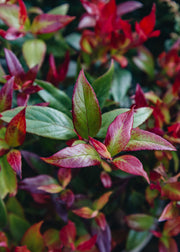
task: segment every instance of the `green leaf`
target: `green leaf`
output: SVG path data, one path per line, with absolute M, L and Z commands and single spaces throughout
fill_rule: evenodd
M 50 107 L 54 108 L 68 115 L 69 116 L 71 116 L 71 112 L 70 111 L 72 107 L 71 101 L 69 97 L 66 94 L 66 93 L 53 86 L 51 83 L 40 80 L 36 80 L 36 84 L 44 89 L 38 92 L 38 93 L 41 98 L 46 102 L 48 102 Z
M 126 246 L 126 250 L 129 251 L 135 252 L 136 251 L 141 251 L 141 250 L 146 242 L 147 241 L 148 241 L 151 236 L 152 235 L 148 233 L 150 232 L 148 231 L 139 232 L 132 230 L 131 229 L 128 235 Z
M 5 205 L 2 199 L 0 197 L 0 229 L 1 229 L 6 225 L 7 221 L 7 213 Z
M 0 4 L 0 19 L 2 19 L 6 25 L 10 26 L 8 27 L 13 27 L 17 29 L 19 29 L 20 26 L 19 21 L 19 7 L 17 5 L 5 4 Z
M 19 202 L 15 197 L 10 197 L 7 202 L 6 204 L 7 210 L 7 211 L 16 215 L 17 216 L 22 217 L 20 218 L 24 217 L 24 212 L 23 208 Z
M 26 131 L 33 134 L 54 139 L 64 140 L 68 140 L 76 136 L 71 119 L 63 113 L 59 111 L 52 108 L 37 106 L 27 106 L 26 109 Z M 21 110 L 22 110 L 22 107 L 17 107 L 17 108 L 3 112 L 1 115 L 2 115 L 1 120 L 8 122 Z
M 28 40 L 24 43 L 22 48 L 24 57 L 29 68 L 31 68 L 38 64 L 39 68 L 42 64 L 45 56 L 46 50 L 46 45 L 44 41 L 39 39 L 30 39 L 32 40 Z
M 155 222 L 155 218 L 151 216 L 144 214 L 133 214 L 126 216 L 126 221 L 128 225 L 131 229 L 133 229 L 137 231 L 143 231 L 148 230 L 153 226 Z
M 96 135 L 100 128 L 101 124 L 101 113 L 100 109 L 99 104 L 94 91 L 90 84 L 88 82 L 84 74 L 83 69 L 80 73 L 75 86 L 72 100 L 73 104 L 72 108 L 73 120 L 74 126 L 78 134 L 82 137 L 86 139 L 90 136 L 92 137 Z
M 1 169 L 0 172 L 0 197 L 1 199 L 5 198 L 5 197 L 9 192 L 11 195 L 15 195 L 17 190 L 17 181 L 16 176 L 14 172 L 10 166 L 7 161 L 6 156 L 2 156 L 1 158 L 0 156 L 0 165 Z
M 10 215 L 9 213 L 9 221 L 10 231 L 12 235 L 14 240 L 18 242 L 21 240 L 23 236 L 26 231 L 30 226 L 30 224 L 23 218 L 11 213 Z
M 132 80 L 132 76 L 130 72 L 128 70 L 122 69 L 117 69 L 117 71 L 115 71 L 114 77 L 112 85 L 112 94 L 116 102 L 120 103 L 121 106 L 124 106 L 126 102 L 126 96 L 127 92 L 131 85 Z
M 121 114 L 130 110 L 131 109 L 122 108 L 121 109 L 117 109 L 107 112 L 103 114 L 102 115 L 102 124 L 100 130 L 97 135 L 97 137 L 101 138 L 105 138 L 107 131 L 107 130 L 109 126 L 116 117 Z M 135 109 L 134 113 L 134 117 L 133 128 L 135 128 L 139 126 L 147 120 L 152 113 L 153 110 L 150 108 L 145 107 L 141 108 Z
M 48 13 L 49 14 L 55 14 L 62 15 L 66 15 L 69 9 L 69 4 L 63 4 L 59 6 L 50 10 Z
M 23 244 L 21 245 L 26 245 L 28 249 L 32 252 L 43 252 L 45 248 L 42 234 L 40 233 L 40 229 L 42 225 L 43 222 L 42 221 L 40 222 L 35 224 L 30 227 L 26 232 L 23 237 L 21 243 Z
M 109 70 L 105 73 L 105 74 L 101 76 L 92 83 L 92 86 L 96 94 L 97 98 L 99 102 L 100 107 L 102 108 L 107 98 L 108 98 L 111 87 L 111 83 L 113 78 L 114 70 L 114 64 L 112 60 Z

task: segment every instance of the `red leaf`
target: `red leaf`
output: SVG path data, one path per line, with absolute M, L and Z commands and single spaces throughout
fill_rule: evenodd
M 95 220 L 98 226 L 103 230 L 105 230 L 107 224 L 106 219 L 104 214 L 100 212 L 95 218 Z
M 119 169 L 125 172 L 135 175 L 142 176 L 146 179 L 149 184 L 150 182 L 148 176 L 146 172 L 143 168 L 142 164 L 136 157 L 129 155 L 124 155 L 119 157 L 118 157 L 113 160 L 113 164 Z
M 27 13 L 26 7 L 23 1 L 22 0 L 18 0 L 20 9 L 19 12 L 19 22 L 22 27 L 25 23 L 27 19 L 28 18 Z
M 61 193 L 60 198 L 63 202 L 65 202 L 67 207 L 69 208 L 73 205 L 75 198 L 75 196 L 73 192 L 69 189 L 68 189 L 66 190 L 65 190 Z
M 0 247 L 8 247 L 8 240 L 4 232 L 0 231 Z
M 68 168 L 80 168 L 84 167 L 97 165 L 100 164 L 100 158 L 98 154 L 94 149 L 94 148 L 87 144 L 79 144 L 77 145 L 63 149 L 51 156 L 46 158 L 40 158 L 43 160 L 48 163 L 59 167 Z
M 14 27 L 10 27 L 9 29 L 5 31 L 1 29 L 0 30 L 0 36 L 5 39 L 8 40 L 15 40 L 24 36 L 24 33 L 19 31 L 15 28 Z
M 162 239 L 161 241 L 160 239 L 159 246 L 159 252 L 178 252 L 178 248 L 175 240 L 174 239 L 170 237 L 166 237 L 164 244 Z
M 9 79 L 5 85 L 1 88 L 0 93 L 0 112 L 2 112 L 6 110 L 11 109 L 12 104 L 13 92 L 14 77 L 13 77 Z
M 65 188 L 70 182 L 72 177 L 71 173 L 71 169 L 64 168 L 60 168 L 58 172 L 58 179 L 63 188 Z
M 16 247 L 14 251 L 15 252 L 32 252 L 28 249 L 27 248 L 26 244 L 25 246 Z
M 16 146 L 22 145 L 25 139 L 26 131 L 26 127 L 25 112 L 26 108 L 22 109 L 17 115 L 12 118 L 12 119 L 8 124 L 6 132 L 5 139 L 9 146 L 14 147 L 18 147 Z
M 21 152 L 18 150 L 13 149 L 9 151 L 7 155 L 7 160 L 10 165 L 12 168 L 21 179 L 22 177 L 22 171 L 21 166 L 22 168 L 21 156 Z
M 62 243 L 65 247 L 69 247 L 73 249 L 75 249 L 75 245 L 74 244 L 76 236 L 76 228 L 74 223 L 70 221 L 68 221 L 68 224 L 63 227 L 60 231 L 60 239 Z
M 180 212 L 180 210 L 178 206 L 177 208 L 176 202 L 170 202 L 170 203 L 166 205 L 166 206 L 161 214 L 160 218 L 159 216 L 159 221 L 163 221 L 167 220 L 172 219 L 179 216 Z
M 4 50 L 5 52 L 6 64 L 7 62 L 8 69 L 12 77 L 13 76 L 21 76 L 25 74 L 25 73 L 18 59 L 13 52 L 5 48 Z
M 137 83 L 135 95 L 135 100 L 136 108 L 145 107 L 147 106 L 147 102 L 142 89 L 141 90 L 141 86 L 138 84 Z
M 174 201 L 180 201 L 180 182 L 175 182 L 171 183 L 167 183 L 162 187 L 161 192 L 162 197 L 166 197 L 171 200 Z
M 117 5 L 117 15 L 120 16 L 121 16 L 128 13 L 133 11 L 142 7 L 144 5 L 140 2 L 136 1 L 128 1 Z
M 99 154 L 101 156 L 106 159 L 112 159 L 111 156 L 111 155 L 104 144 L 97 140 L 90 137 L 89 138 L 89 142 L 95 149 Z
M 174 146 L 166 140 L 159 136 L 153 133 L 136 128 L 137 129 L 133 129 L 131 134 L 131 138 L 127 145 L 125 146 L 124 151 L 129 151 L 146 150 L 165 150 L 174 151 L 176 150 Z
M 177 236 L 180 232 L 180 216 L 177 217 L 167 221 L 166 222 L 164 226 L 163 233 L 164 233 L 169 236 Z
M 128 143 L 130 139 L 131 135 L 131 132 L 133 124 L 133 117 L 134 111 L 132 108 L 130 111 L 123 113 L 117 116 L 108 128 L 107 133 L 105 140 L 105 145 L 106 145 L 108 150 L 111 154 L 113 156 L 117 154 L 123 150 Z
M 104 172 L 101 172 L 100 178 L 102 183 L 105 188 L 110 188 L 112 186 L 112 182 L 111 178 L 108 173 Z
M 81 242 L 77 247 L 77 250 L 80 251 L 84 251 L 91 250 L 91 249 L 95 244 L 97 239 L 97 235 L 94 235 L 92 238 L 86 241 Z
M 47 14 L 43 14 L 36 16 L 33 21 L 31 28 L 31 32 L 34 34 L 40 34 L 51 33 L 57 31 L 61 29 L 67 25 L 72 21 L 76 18 L 75 17 L 71 17 L 67 15 L 63 15 Z

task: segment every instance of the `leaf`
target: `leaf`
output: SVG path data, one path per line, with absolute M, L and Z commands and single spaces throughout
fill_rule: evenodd
M 17 216 L 22 217 L 20 218 L 24 217 L 22 218 L 26 217 L 24 215 L 24 210 L 20 203 L 19 202 L 15 197 L 10 197 L 7 202 L 6 205 L 8 213 L 13 213 Z
M 33 68 L 34 66 L 38 65 L 39 69 L 40 68 L 44 60 L 46 51 L 46 45 L 44 41 L 40 39 L 32 39 L 25 41 L 22 48 L 23 54 L 23 55 L 29 68 Z
M 28 250 L 26 244 L 25 246 L 21 246 L 15 247 L 15 248 L 14 252 L 30 252 L 32 251 Z
M 93 235 L 97 234 L 97 238 L 96 243 L 100 252 L 107 252 L 111 251 L 111 231 L 109 226 L 108 224 L 106 225 L 104 230 L 102 230 L 99 226 L 93 227 L 92 232 Z
M 2 199 L 0 197 L 0 229 L 4 228 L 4 227 L 7 223 L 7 214 L 6 207 Z
M 98 212 L 97 210 L 93 210 L 88 207 L 84 206 L 86 207 L 84 207 L 77 209 L 72 210 L 72 212 L 81 217 L 86 219 L 90 219 L 96 217 L 98 213 Z
M 107 131 L 107 130 L 109 126 L 116 117 L 121 114 L 130 110 L 131 109 L 125 109 L 120 108 L 122 109 L 117 109 L 107 112 L 103 114 L 102 115 L 102 124 L 100 130 L 97 135 L 100 138 L 105 138 Z M 145 107 L 141 108 L 135 109 L 134 113 L 134 117 L 133 128 L 135 128 L 137 127 L 147 120 L 152 113 L 153 111 L 152 109 L 147 107 Z
M 16 146 L 22 145 L 25 139 L 26 133 L 26 127 L 25 112 L 26 108 L 23 108 L 19 113 L 14 116 L 8 124 L 6 131 L 5 138 L 5 139 L 9 146 L 14 147 L 18 147 Z
M 126 250 L 129 251 L 134 251 L 136 248 L 136 251 L 140 251 L 142 246 L 142 244 L 144 244 L 147 239 L 148 241 L 151 234 L 149 234 L 149 231 L 138 232 L 133 230 L 129 230 L 131 231 L 129 232 L 126 244 Z
M 49 14 L 55 14 L 62 15 L 66 15 L 69 9 L 69 4 L 61 4 L 61 5 L 55 8 L 51 9 L 48 13 Z
M 70 182 L 72 177 L 71 173 L 71 169 L 64 168 L 60 168 L 58 172 L 58 179 L 63 188 L 65 188 Z
M 0 156 L 0 197 L 1 199 L 5 198 L 5 196 L 9 193 L 11 195 L 15 195 L 17 191 L 17 181 L 16 176 L 14 172 L 10 166 L 7 161 L 6 156 L 2 156 L 1 158 Z
M 126 151 L 147 150 L 165 150 L 174 151 L 176 150 L 174 146 L 166 140 L 159 136 L 153 133 L 139 129 L 137 128 L 138 129 L 133 129 L 131 134 L 131 138 L 129 142 L 124 149 Z
M 52 228 L 47 230 L 43 233 L 43 237 L 46 247 L 48 247 L 49 250 L 58 250 L 58 248 L 60 252 L 60 248 L 61 244 L 60 246 L 59 230 L 53 229 Z
M 44 90 L 40 90 L 38 93 L 38 94 L 44 101 L 49 103 L 49 106 L 58 110 L 64 113 L 69 116 L 71 116 L 71 112 L 70 111 L 72 107 L 71 101 L 70 99 L 64 91 L 60 90 L 52 85 L 53 84 L 40 80 L 36 80 L 36 83 Z
M 73 96 L 72 101 L 72 110 L 73 120 L 74 126 L 78 134 L 82 137 L 86 139 L 90 136 L 92 137 L 96 135 L 100 128 L 101 124 L 101 114 L 99 105 L 94 91 L 88 82 L 84 74 L 83 69 L 80 73 L 74 88 Z
M 5 48 L 4 50 L 5 54 L 5 57 L 9 72 L 10 72 L 11 76 L 19 76 L 24 75 L 24 71 L 21 64 L 15 54 L 11 51 Z
M 100 108 L 102 108 L 106 100 L 109 96 L 110 91 L 111 87 L 111 83 L 113 78 L 114 68 L 114 64 L 112 60 L 111 63 L 111 64 L 107 72 L 103 75 L 96 79 L 92 84 L 92 86 L 96 94 L 97 98 L 99 102 Z
M 62 243 L 65 247 L 71 245 L 71 247 L 71 249 L 73 245 L 74 247 L 74 244 L 76 236 L 76 229 L 75 225 L 72 221 L 68 221 L 68 224 L 63 227 L 60 231 L 60 239 Z
M 93 208 L 96 210 L 100 210 L 108 203 L 109 199 L 110 195 L 111 197 L 112 191 L 110 191 L 108 192 L 103 194 L 99 199 L 94 201 L 93 204 Z
M 165 226 L 164 224 L 163 234 L 170 236 L 177 236 L 180 232 L 180 216 L 177 217 L 170 220 L 166 221 Z
M 21 243 L 23 244 L 21 245 L 26 245 L 28 249 L 32 252 L 43 252 L 45 248 L 42 234 L 40 233 L 40 229 L 42 225 L 43 221 L 40 222 L 35 224 L 30 227 L 26 232 L 23 237 Z
M 117 15 L 120 16 L 121 16 L 128 13 L 133 11 L 142 7 L 144 5 L 140 2 L 136 1 L 128 1 L 117 5 Z
M 111 89 L 113 97 L 116 102 L 120 103 L 121 107 L 122 106 L 126 105 L 126 95 L 131 85 L 132 79 L 131 71 L 130 73 L 128 70 L 122 69 L 119 68 L 116 72 L 115 70 L 115 76 L 112 85 L 112 89 Z
M 132 214 L 127 216 L 126 217 L 126 221 L 128 226 L 132 229 L 138 231 L 143 231 L 148 230 L 153 226 L 155 222 L 155 218 L 151 216 L 144 214 Z
M 81 242 L 77 247 L 77 250 L 80 251 L 84 251 L 91 250 L 91 249 L 95 244 L 97 239 L 97 235 L 94 235 L 93 237 L 86 241 Z
M 159 252 L 177 252 L 179 251 L 175 239 L 174 239 L 170 237 L 163 237 L 163 241 L 162 238 L 159 243 Z
M 61 192 L 63 189 L 60 185 L 56 184 L 51 184 L 47 185 L 42 185 L 37 188 L 38 189 L 44 191 L 48 193 L 52 193 L 53 194 Z
M 12 104 L 13 92 L 14 77 L 10 78 L 6 83 L 7 84 L 4 84 L 0 91 L 0 112 L 2 112 L 6 110 L 11 109 Z
M 51 33 L 57 31 L 61 29 L 67 25 L 72 21 L 76 18 L 75 17 L 71 17 L 67 15 L 63 15 L 47 14 L 40 14 L 34 18 L 33 23 L 32 21 L 31 32 L 34 34 L 42 34 Z
M 17 5 L 11 4 L 7 4 L 3 3 L 5 4 L 0 4 L 0 19 L 2 19 L 7 26 L 17 28 L 15 29 L 19 29 L 20 26 L 19 21 L 19 7 Z
M 68 140 L 76 136 L 71 119 L 63 113 L 57 110 L 51 108 L 38 106 L 27 106 L 26 109 L 26 131 L 30 133 L 45 137 L 48 137 L 54 139 L 64 140 Z M 2 117 L 1 116 L 1 120 L 8 122 L 21 110 L 22 110 L 22 107 L 17 107 L 17 108 L 1 113 Z
M 125 172 L 135 175 L 142 176 L 146 179 L 149 184 L 150 182 L 147 174 L 143 168 L 142 163 L 135 157 L 131 155 L 124 155 L 119 157 L 118 157 L 113 160 L 113 164 L 119 169 Z
M 90 137 L 89 138 L 89 142 L 95 149 L 99 154 L 101 156 L 106 159 L 112 159 L 111 156 L 111 155 L 107 149 L 105 145 L 97 140 Z
M 161 221 L 163 221 L 175 218 L 179 216 L 180 212 L 180 210 L 176 203 L 177 202 L 170 202 L 170 204 L 169 202 L 163 210 L 158 220 Z
M 22 238 L 27 229 L 30 227 L 30 224 L 23 218 L 12 213 L 10 213 L 8 217 L 9 217 L 9 223 L 11 235 L 12 235 L 14 240 L 20 242 L 20 241 Z
M 131 110 L 122 114 L 118 115 L 110 125 L 108 128 L 107 134 L 105 140 L 105 144 L 108 150 L 111 154 L 113 156 L 117 154 L 123 150 L 129 141 L 131 136 L 131 132 L 133 124 L 133 115 L 134 111 L 132 108 Z
M 180 187 L 180 182 L 174 182 L 172 183 L 166 183 L 161 189 L 161 193 L 162 197 L 166 197 L 171 200 L 174 201 L 180 201 L 180 193 L 179 195 Z
M 68 168 L 80 168 L 97 165 L 100 164 L 100 158 L 98 154 L 94 149 L 94 148 L 87 144 L 79 144 L 71 147 L 67 147 L 63 149 L 51 156 L 46 158 L 40 158 L 43 160 L 48 163 L 59 167 Z
M 98 226 L 104 231 L 106 228 L 107 223 L 106 220 L 105 215 L 101 212 L 99 212 L 97 216 L 96 215 L 95 220 Z
M 112 182 L 111 178 L 107 172 L 103 171 L 102 173 L 101 171 L 100 178 L 102 183 L 105 188 L 110 188 L 112 186 Z
M 15 149 L 11 149 L 8 153 L 7 156 L 7 160 L 10 165 L 17 175 L 21 178 L 22 178 L 22 166 L 21 157 L 21 153 L 20 151 Z

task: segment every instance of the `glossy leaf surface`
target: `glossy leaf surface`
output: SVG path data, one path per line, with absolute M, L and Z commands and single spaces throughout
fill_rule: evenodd
M 50 108 L 46 107 L 34 106 L 27 106 L 26 109 L 26 131 L 30 133 L 45 137 L 53 138 L 54 139 L 67 140 L 76 136 L 71 119 L 63 113 L 57 110 Z M 22 107 L 17 107 L 15 109 L 3 112 L 2 115 L 1 119 L 7 122 L 9 122 L 21 109 L 22 111 Z
M 78 134 L 82 137 L 86 139 L 90 136 L 92 137 L 96 135 L 100 128 L 101 124 L 101 114 L 97 98 L 94 91 L 88 82 L 85 76 L 83 71 L 81 71 L 78 78 L 74 88 L 74 91 L 72 100 L 73 104 L 72 108 L 73 120 L 74 126 Z
M 98 154 L 94 149 L 94 148 L 87 144 L 79 144 L 71 147 L 67 147 L 63 149 L 51 156 L 46 158 L 43 158 L 41 159 L 48 163 L 59 167 L 68 168 L 80 168 L 84 167 L 97 165 L 100 164 L 100 158 Z

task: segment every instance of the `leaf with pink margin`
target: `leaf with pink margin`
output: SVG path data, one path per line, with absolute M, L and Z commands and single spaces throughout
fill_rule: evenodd
M 21 179 L 22 177 L 22 168 L 21 153 L 20 151 L 15 149 L 11 149 L 8 153 L 7 156 L 7 160 L 10 165 L 12 168 Z
M 9 146 L 14 147 L 18 147 L 16 146 L 22 145 L 25 139 L 26 133 L 26 125 L 25 112 L 26 108 L 22 109 L 17 115 L 14 116 L 8 124 L 6 132 L 5 139 Z
M 158 220 L 159 221 L 163 221 L 167 220 L 172 219 L 179 216 L 180 215 L 180 211 L 179 207 L 178 207 L 176 202 L 170 202 L 170 204 L 169 202 L 163 210 Z
M 171 183 L 166 183 L 161 189 L 161 195 L 162 197 L 166 197 L 171 200 L 174 201 L 180 201 L 180 182 L 175 182 Z
M 5 4 L 0 4 L 0 19 L 4 20 L 3 21 L 7 26 L 16 28 L 18 30 L 20 26 L 19 21 L 19 7 L 17 5 L 11 4 L 7 4 L 3 3 Z
M 77 209 L 72 210 L 72 212 L 81 217 L 87 219 L 91 219 L 97 216 L 98 215 L 98 211 L 96 210 L 92 210 L 91 208 L 84 206 L 86 207 L 84 207 Z
M 49 193 L 53 194 L 61 192 L 63 189 L 60 185 L 56 184 L 50 184 L 48 185 L 42 185 L 37 188 L 38 189 L 46 192 Z
M 123 150 L 128 143 L 131 137 L 131 132 L 133 125 L 133 118 L 134 110 L 133 107 L 130 111 L 123 113 L 117 116 L 108 128 L 107 133 L 105 140 L 105 144 L 108 150 L 111 154 L 113 156 L 117 154 Z
M 69 220 L 67 225 L 64 226 L 60 231 L 60 239 L 62 243 L 65 247 L 69 247 L 69 246 L 73 249 L 75 249 L 75 245 L 74 244 L 76 236 L 76 228 L 75 224 L 71 221 Z
M 77 250 L 80 251 L 88 251 L 92 249 L 95 244 L 97 239 L 97 235 L 94 235 L 93 237 L 88 240 L 82 242 L 77 246 Z
M 11 40 L 15 40 L 24 36 L 24 33 L 23 32 L 19 32 L 18 30 L 13 27 L 10 27 L 9 29 L 5 31 L 1 29 L 0 30 L 0 36 L 5 39 L 11 41 Z
M 11 109 L 12 104 L 13 92 L 14 77 L 10 78 L 6 83 L 7 84 L 4 84 L 0 91 L 0 112 L 2 112 L 6 110 Z
M 29 228 L 25 233 L 22 239 L 21 243 L 22 245 L 26 245 L 28 249 L 32 252 L 43 252 L 45 248 L 43 237 L 40 231 L 40 229 L 43 223 L 43 221 L 36 223 Z
M 110 195 L 111 197 L 112 191 L 105 193 L 98 199 L 93 202 L 93 209 L 100 210 L 108 203 L 109 199 Z
M 124 15 L 125 14 L 129 13 L 138 9 L 142 7 L 144 5 L 140 2 L 136 1 L 128 1 L 117 5 L 117 15 L 120 16 Z
M 60 168 L 58 171 L 58 179 L 62 187 L 65 188 L 70 182 L 72 177 L 71 173 L 71 169 L 64 168 Z
M 23 69 L 21 64 L 16 56 L 12 51 L 5 48 L 4 51 L 5 53 L 5 57 L 8 68 L 9 71 L 12 76 L 23 76 L 25 74 L 24 69 Z
M 142 176 L 146 179 L 149 184 L 150 182 L 148 176 L 146 172 L 143 168 L 143 166 L 141 162 L 135 157 L 131 155 L 125 155 L 118 157 L 114 159 L 112 163 L 119 169 L 125 172 L 135 175 Z
M 173 145 L 166 140 L 161 137 L 160 136 L 150 132 L 143 130 L 136 128 L 138 129 L 133 129 L 132 131 L 130 140 L 124 149 L 124 151 L 128 151 L 147 150 L 164 150 L 175 151 L 176 149 Z
M 59 167 L 66 168 L 80 168 L 97 165 L 100 164 L 100 158 L 98 154 L 94 149 L 93 147 L 87 144 L 79 144 L 71 147 L 67 147 L 61 150 L 53 155 L 49 157 L 43 158 L 44 157 L 40 158 L 45 161 L 45 162 Z
M 79 135 L 83 138 L 88 139 L 89 136 L 94 137 L 98 132 L 101 126 L 101 113 L 98 101 L 95 93 L 93 89 L 87 80 L 84 74 L 83 70 L 82 70 L 79 75 L 75 85 L 73 94 L 72 103 L 72 109 L 73 121 L 75 129 Z
M 45 14 L 40 14 L 34 18 L 33 23 L 32 21 L 31 32 L 34 34 L 40 34 L 51 33 L 57 31 L 61 29 L 67 25 L 75 19 L 75 17 L 73 17 L 66 15 Z
M 111 156 L 111 155 L 107 149 L 107 148 L 104 144 L 97 140 L 90 137 L 89 138 L 89 142 L 95 149 L 99 154 L 101 156 L 106 159 L 112 159 Z

